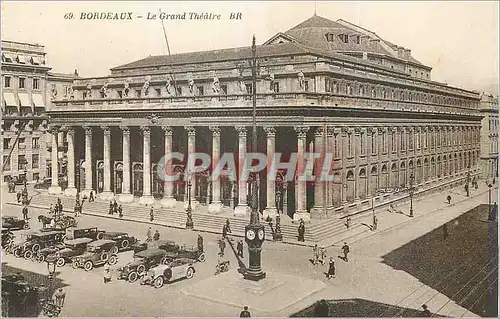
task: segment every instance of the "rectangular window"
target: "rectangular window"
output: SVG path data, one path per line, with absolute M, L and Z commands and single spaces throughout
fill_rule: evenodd
M 304 89 L 307 93 L 309 90 L 309 81 L 304 81 Z
M 405 141 L 406 135 L 404 131 L 401 131 L 400 138 L 401 141 L 399 142 L 401 143 L 400 147 L 401 151 L 404 151 L 406 148 Z
M 247 94 L 252 94 L 253 92 L 253 85 L 250 83 L 246 83 L 248 84 L 245 84 Z
M 366 133 L 362 132 L 360 134 L 360 154 L 363 155 L 365 154 L 365 134 Z
M 25 156 L 26 155 L 18 155 L 18 170 L 25 170 L 27 166 L 27 162 Z
M 34 169 L 39 168 L 39 154 L 32 154 L 32 168 Z
M 182 96 L 182 87 L 177 87 L 177 96 Z
M 387 153 L 387 132 L 384 131 L 382 134 L 382 145 L 383 153 Z
M 21 78 L 20 76 L 19 81 L 19 87 L 20 89 L 24 89 L 25 87 L 25 78 Z
M 273 90 L 275 93 L 279 93 L 280 91 L 280 87 L 278 82 L 277 82 L 276 83 L 275 82 L 273 86 Z
M 11 169 L 11 157 L 8 157 L 5 163 L 4 167 L 4 171 L 10 171 Z
M 33 173 L 33 180 L 38 181 L 40 179 L 39 174 L 40 173 Z
M 371 148 L 372 148 L 371 151 L 372 154 L 377 154 L 377 148 L 376 137 L 376 133 L 372 133 Z
M 352 157 L 352 133 L 348 133 L 348 156 L 351 157 Z
M 394 154 L 396 151 L 396 136 L 395 132 L 392 132 L 391 137 L 391 150 Z
M 20 149 L 24 149 L 26 148 L 25 139 L 26 138 L 19 138 L 18 141 L 18 148 Z
M 3 149 L 5 150 L 9 150 L 10 148 L 10 143 L 11 139 L 9 138 L 5 138 L 3 144 Z
M 40 89 L 39 84 L 40 86 L 40 80 L 36 78 L 33 78 L 32 87 L 35 91 L 36 90 Z
M 205 95 L 204 94 L 204 87 L 202 86 L 197 86 L 198 94 L 201 96 Z
M 227 85 L 220 85 L 221 92 L 223 95 L 227 95 Z
M 4 76 L 4 87 L 6 88 L 10 88 L 11 86 L 11 77 L 9 76 Z
M 32 140 L 32 148 L 34 149 L 38 149 L 40 148 L 39 139 L 40 141 L 39 137 L 33 137 Z
M 414 143 L 413 136 L 413 132 L 408 132 L 409 142 L 409 150 L 413 150 L 413 143 L 414 145 L 413 141 Z
M 338 146 L 339 146 L 338 140 L 339 138 L 339 134 L 335 134 L 334 137 L 334 158 L 338 158 L 339 156 L 339 150 Z

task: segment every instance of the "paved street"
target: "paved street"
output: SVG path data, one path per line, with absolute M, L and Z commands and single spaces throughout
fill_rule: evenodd
M 351 252 L 348 263 L 336 258 L 337 278 L 327 281 L 324 274 L 328 266 L 314 266 L 307 260 L 312 257 L 312 248 L 266 242 L 262 253 L 263 267 L 266 271 L 296 276 L 297 280 L 304 278 L 320 280 L 326 282 L 326 288 L 281 311 L 274 313 L 263 313 L 250 309 L 253 316 L 288 316 L 312 304 L 320 299 L 341 299 L 358 298 L 415 309 L 420 309 L 422 298 L 407 298 L 402 302 L 403 298 L 418 289 L 421 294 L 435 296 L 428 302 L 431 312 L 438 310 L 442 304 L 447 303 L 438 313 L 444 315 L 462 313 L 467 310 L 457 305 L 446 296 L 423 284 L 415 277 L 404 271 L 397 270 L 382 262 L 383 256 L 451 220 L 477 204 L 487 202 L 487 193 L 450 206 L 445 205 L 431 214 L 428 212 L 442 204 L 442 197 L 432 203 L 415 204 L 415 217 L 398 226 L 382 226 L 379 231 L 373 232 L 351 244 Z M 75 270 L 68 266 L 64 267 L 56 277 L 66 286 L 67 301 L 61 315 L 66 316 L 231 316 L 239 314 L 239 307 L 208 301 L 183 294 L 182 290 L 212 276 L 216 264 L 217 244 L 218 235 L 203 233 L 208 256 L 206 262 L 197 264 L 197 273 L 193 279 L 179 281 L 159 289 L 114 280 L 109 284 L 102 283 L 102 267 L 89 272 Z M 79 219 L 79 227 L 96 226 L 108 230 L 125 231 L 144 240 L 148 226 L 140 223 L 82 215 Z M 162 239 L 171 239 L 189 245 L 196 245 L 197 232 L 157 226 L 152 229 L 159 229 Z M 26 270 L 41 274 L 47 274 L 46 265 L 30 262 L 8 255 L 3 257 L 3 265 Z M 22 216 L 19 206 L 4 206 L 3 214 Z M 121 253 L 117 268 L 131 260 L 131 252 Z M 237 267 L 237 259 L 226 248 L 226 254 L 230 260 L 232 270 Z M 340 247 L 329 247 L 328 256 L 340 256 Z M 30 214 L 34 221 L 38 214 L 47 212 L 37 209 L 31 209 Z M 381 224 L 391 225 L 389 216 L 381 218 Z M 32 228 L 38 228 L 40 224 L 32 223 Z M 399 220 L 402 216 L 398 214 L 394 218 Z M 5 191 L 6 196 L 13 196 Z

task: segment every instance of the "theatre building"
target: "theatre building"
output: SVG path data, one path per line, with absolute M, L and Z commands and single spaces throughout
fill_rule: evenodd
M 189 178 L 196 210 L 207 210 L 214 214 L 234 208 L 234 214 L 243 215 L 247 212 L 251 191 L 251 181 L 233 180 L 227 175 L 211 182 L 206 171 L 175 182 L 164 182 L 158 175 L 158 163 L 164 154 L 172 152 L 205 152 L 217 160 L 224 153 L 234 153 L 237 164 L 251 150 L 252 112 L 252 92 L 256 90 L 258 151 L 268 154 L 282 153 L 284 162 L 291 153 L 326 152 L 334 154 L 329 174 L 337 177 L 332 181 L 305 181 L 294 178 L 287 179 L 281 171 L 274 182 L 264 171 L 260 174 L 258 191 L 260 212 L 274 217 L 277 211 L 294 219 L 325 219 L 349 211 L 354 211 L 404 195 L 410 185 L 417 186 L 417 192 L 433 192 L 465 181 L 469 165 L 472 176 L 478 174 L 481 116 L 479 111 L 480 97 L 478 93 L 431 81 L 431 67 L 416 61 L 409 49 L 390 43 L 372 32 L 342 20 L 332 21 L 315 15 L 286 32 L 277 34 L 257 47 L 257 86 L 252 86 L 251 46 L 151 57 L 112 68 L 108 77 L 76 79 L 67 98 L 54 100 L 50 110 L 52 142 L 55 146 L 61 131 L 67 142 L 67 195 L 74 195 L 78 189 L 85 193 L 95 190 L 101 198 L 148 204 L 158 201 L 165 207 L 182 207 Z M 183 175 L 184 169 L 182 163 L 174 162 L 166 168 Z M 51 193 L 62 192 L 54 177 Z M 52 167 L 52 174 L 56 174 L 58 168 Z

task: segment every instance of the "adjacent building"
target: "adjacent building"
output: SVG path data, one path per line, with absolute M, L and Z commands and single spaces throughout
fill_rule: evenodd
M 256 48 L 258 59 L 256 87 L 252 83 L 251 46 L 162 56 L 152 56 L 111 69 L 109 77 L 77 78 L 67 99 L 55 99 L 50 110 L 52 136 L 56 145 L 60 132 L 65 132 L 67 143 L 67 196 L 73 196 L 79 190 L 87 193 L 94 189 L 103 199 L 117 198 L 123 202 L 137 201 L 147 205 L 159 200 L 164 207 L 176 207 L 187 201 L 187 185 L 191 185 L 194 205 L 215 214 L 233 208 L 236 215 L 245 215 L 252 191 L 251 182 L 225 175 L 211 182 L 206 171 L 183 179 L 184 166 L 182 161 L 168 162 L 165 169 L 181 174 L 177 182 L 162 181 L 157 170 L 161 157 L 174 151 L 183 153 L 204 152 L 217 159 L 224 153 L 234 153 L 236 162 L 241 163 L 250 149 L 252 118 L 252 94 L 256 89 L 258 150 L 270 156 L 279 152 L 285 162 L 293 151 L 301 156 L 306 152 L 333 153 L 330 174 L 336 177 L 333 181 L 307 182 L 296 178 L 287 179 L 285 171 L 279 171 L 277 181 L 270 179 L 265 172 L 260 174 L 259 209 L 266 215 L 284 214 L 294 219 L 320 219 L 388 200 L 407 191 L 412 184 L 420 190 L 438 191 L 447 186 L 465 182 L 469 165 L 472 176 L 479 173 L 481 113 L 479 93 L 450 86 L 431 80 L 431 67 L 422 64 L 412 56 L 410 50 L 389 42 L 370 31 L 342 20 L 332 21 L 316 15 L 287 31 L 277 34 Z M 53 177 L 51 193 L 60 193 L 61 189 Z M 303 171 L 306 163 L 300 160 L 298 171 Z M 53 168 L 52 177 L 58 173 L 57 168 Z
M 482 94 L 480 109 L 481 112 L 484 117 L 481 122 L 481 151 L 480 155 L 482 171 L 482 175 L 486 180 L 491 182 L 495 177 L 498 181 L 498 130 L 499 116 L 498 112 L 499 110 L 498 97 L 492 96 L 494 95 Z

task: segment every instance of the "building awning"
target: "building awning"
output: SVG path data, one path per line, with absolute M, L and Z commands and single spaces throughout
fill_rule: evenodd
M 17 108 L 18 106 L 18 104 L 16 102 L 16 100 L 13 92 L 3 92 L 3 98 L 5 106 L 12 106 Z
M 23 107 L 31 107 L 31 105 L 28 94 L 26 93 L 18 93 L 19 100 L 20 102 L 20 106 Z
M 26 61 L 26 57 L 22 55 L 18 55 L 17 58 L 19 63 L 24 63 L 25 65 Z
M 34 65 L 40 65 L 40 58 L 38 57 L 32 57 L 31 59 L 31 63 Z
M 45 105 L 43 97 L 41 94 L 32 94 L 32 99 L 35 107 L 45 107 Z

